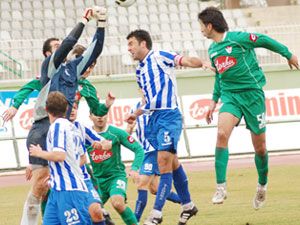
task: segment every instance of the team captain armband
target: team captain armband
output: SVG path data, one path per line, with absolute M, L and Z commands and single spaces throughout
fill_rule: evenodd
M 174 60 L 176 65 L 182 66 L 182 60 L 183 56 L 179 55 L 175 56 L 175 59 Z

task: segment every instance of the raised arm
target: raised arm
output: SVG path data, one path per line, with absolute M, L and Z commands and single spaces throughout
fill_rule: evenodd
M 6 121 L 6 122 L 13 118 L 16 114 L 19 108 L 32 92 L 36 90 L 39 91 L 41 90 L 41 84 L 39 80 L 37 79 L 33 79 L 35 80 L 32 80 L 23 86 L 21 88 L 14 96 L 12 103 L 12 106 L 5 111 L 4 110 L 3 117 L 4 121 Z

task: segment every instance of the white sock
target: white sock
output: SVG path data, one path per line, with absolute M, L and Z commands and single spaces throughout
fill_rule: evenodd
M 40 210 L 40 206 L 41 202 L 39 199 L 32 195 L 31 191 L 28 195 L 24 205 L 22 217 L 20 225 L 38 225 L 39 214 Z

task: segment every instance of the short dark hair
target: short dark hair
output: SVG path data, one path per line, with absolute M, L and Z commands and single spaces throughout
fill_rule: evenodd
M 146 42 L 146 46 L 150 51 L 152 48 L 152 40 L 150 35 L 147 31 L 140 29 L 136 29 L 138 30 L 135 30 L 131 32 L 127 35 L 127 40 L 133 37 L 135 37 L 138 41 L 140 44 L 143 40 L 144 41 Z
M 86 50 L 86 46 L 85 48 L 84 46 L 80 44 L 76 44 L 73 48 L 71 52 L 74 56 L 75 54 L 75 58 L 77 58 L 81 56 L 84 52 Z M 95 66 L 97 62 L 97 59 L 96 59 L 92 62 L 91 66 Z
M 64 118 L 67 110 L 68 104 L 66 97 L 62 93 L 58 91 L 54 91 L 49 93 L 46 103 L 46 111 L 52 115 L 53 116 L 59 118 Z
M 49 37 L 46 41 L 45 40 L 43 44 L 43 48 L 42 52 L 43 50 L 43 54 L 46 58 L 47 57 L 46 52 L 49 51 L 51 52 L 51 47 L 50 43 L 53 41 L 59 41 L 59 39 L 54 37 L 50 38 Z
M 198 14 L 198 20 L 201 20 L 203 24 L 207 25 L 210 23 L 211 23 L 214 30 L 220 33 L 224 33 L 224 32 L 228 31 L 228 25 L 221 11 L 218 9 L 214 7 L 208 7 Z

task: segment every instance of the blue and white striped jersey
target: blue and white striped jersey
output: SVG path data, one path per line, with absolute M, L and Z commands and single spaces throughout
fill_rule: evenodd
M 136 133 L 138 140 L 143 147 L 144 151 L 145 154 L 149 152 L 155 151 L 155 149 L 149 142 L 145 137 L 145 130 L 149 120 L 150 112 L 145 111 L 144 114 L 141 115 L 137 117 L 136 122 Z M 141 107 L 141 102 L 138 102 L 136 106 L 132 109 L 132 112 L 136 111 L 137 109 Z
M 173 109 L 178 108 L 177 97 L 177 87 L 176 78 L 174 73 L 176 53 L 161 51 L 155 51 L 151 50 L 143 60 L 138 64 L 136 72 L 137 82 L 139 86 L 142 90 L 145 97 L 146 104 L 143 107 L 143 109 L 148 110 Z
M 57 162 L 49 161 L 50 172 L 51 178 L 51 186 L 54 190 L 61 191 L 71 191 L 76 190 L 83 191 L 87 191 L 87 188 L 85 184 L 83 179 L 83 175 L 79 165 L 79 155 L 78 148 L 81 144 L 81 140 L 74 134 L 75 129 L 76 129 L 74 125 L 66 119 L 62 118 L 59 118 L 50 126 L 47 137 L 47 152 L 66 152 L 66 159 L 62 162 Z
M 84 126 L 84 125 L 77 121 L 75 121 L 74 124 L 77 129 L 76 128 L 75 134 L 80 138 L 81 142 L 80 146 L 78 146 L 79 154 L 80 156 L 86 154 L 87 150 L 85 146 L 85 144 L 86 142 L 89 146 L 90 145 L 95 141 L 100 141 L 105 139 L 101 136 L 95 131 Z M 84 178 L 84 180 L 90 179 L 90 176 L 85 165 L 82 165 L 81 168 Z

